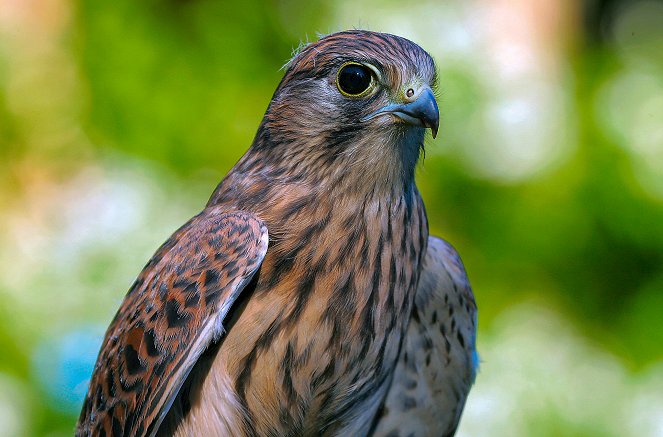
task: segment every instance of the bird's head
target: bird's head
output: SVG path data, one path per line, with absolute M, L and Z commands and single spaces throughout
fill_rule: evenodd
M 426 128 L 430 128 L 434 137 L 438 130 L 439 114 L 433 90 L 436 84 L 436 70 L 434 62 L 428 53 L 409 40 L 388 34 L 356 30 L 330 34 L 303 47 L 286 66 L 286 72 L 273 97 L 253 146 L 271 155 L 271 161 L 277 160 L 288 163 L 288 173 L 303 177 L 310 176 L 316 179 L 316 183 L 333 182 L 354 175 L 368 187 L 375 184 L 390 186 L 399 183 L 411 184 L 420 151 L 423 147 Z

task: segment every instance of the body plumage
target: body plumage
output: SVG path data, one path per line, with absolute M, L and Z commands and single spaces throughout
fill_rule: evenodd
M 415 297 L 434 294 L 443 264 L 427 262 L 428 227 L 424 206 L 414 182 L 414 172 L 427 126 L 437 131 L 437 108 L 431 89 L 436 80 L 435 65 L 428 54 L 410 41 L 391 35 L 360 31 L 333 34 L 307 46 L 293 58 L 270 104 L 252 146 L 216 189 L 205 209 L 166 241 L 134 284 L 106 335 L 79 423 L 78 434 L 147 435 L 386 435 L 390 414 L 390 387 L 397 387 L 403 371 L 397 370 L 407 343 L 402 341 L 417 311 Z M 472 378 L 475 320 L 473 298 L 465 287 L 463 329 L 455 325 L 444 338 L 453 342 L 454 365 L 464 374 L 454 393 L 463 392 L 452 413 L 439 415 L 453 434 Z M 433 424 L 426 435 L 443 433 L 443 424 Z M 452 345 L 441 344 L 439 354 L 451 357 Z M 467 282 L 460 264 L 461 274 L 449 284 Z M 434 274 L 428 273 L 424 265 L 435 265 Z

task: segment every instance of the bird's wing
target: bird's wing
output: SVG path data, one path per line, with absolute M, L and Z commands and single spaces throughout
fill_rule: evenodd
M 225 212 L 212 208 L 204 211 L 179 229 L 157 252 L 144 269 L 128 293 L 107 332 L 94 370 L 77 429 L 77 435 L 148 436 L 154 435 L 186 378 L 203 351 L 223 333 L 223 323 L 233 303 L 259 268 L 267 250 L 269 235 L 264 224 L 253 215 L 245 212 Z
M 442 239 L 430 236 L 426 256 L 410 322 L 402 347 L 392 383 L 376 423 L 374 436 L 399 435 L 434 435 L 451 436 L 455 433 L 467 396 L 476 374 L 478 362 L 475 346 L 477 309 L 472 291 L 460 257 L 451 245 Z

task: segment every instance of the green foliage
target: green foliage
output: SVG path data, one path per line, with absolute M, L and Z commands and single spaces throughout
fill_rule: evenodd
M 279 67 L 285 63 L 298 42 L 286 37 L 276 18 L 279 12 L 277 6 L 261 1 L 234 3 L 207 1 L 180 2 L 168 1 L 137 2 L 122 0 L 117 2 L 86 1 L 81 4 L 79 31 L 76 37 L 81 66 L 89 79 L 90 111 L 87 126 L 96 142 L 140 156 L 160 161 L 182 172 L 190 172 L 202 163 L 225 170 L 239 157 L 250 141 L 281 75 Z

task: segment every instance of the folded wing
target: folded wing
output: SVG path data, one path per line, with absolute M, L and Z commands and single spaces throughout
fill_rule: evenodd
M 478 362 L 475 346 L 477 309 L 472 291 L 460 257 L 450 244 L 436 237 L 430 237 L 426 256 L 408 330 L 404 339 L 393 381 L 376 424 L 374 436 L 405 435 L 428 436 L 452 436 L 455 432 L 470 388 L 474 380 Z
M 226 212 L 210 207 L 181 227 L 157 252 L 144 269 L 126 296 L 107 332 L 95 367 L 76 431 L 79 436 L 97 435 L 116 436 L 153 436 L 195 363 L 206 348 L 223 334 L 223 324 L 233 303 L 260 267 L 268 246 L 268 232 L 263 223 L 253 215 L 245 212 Z

